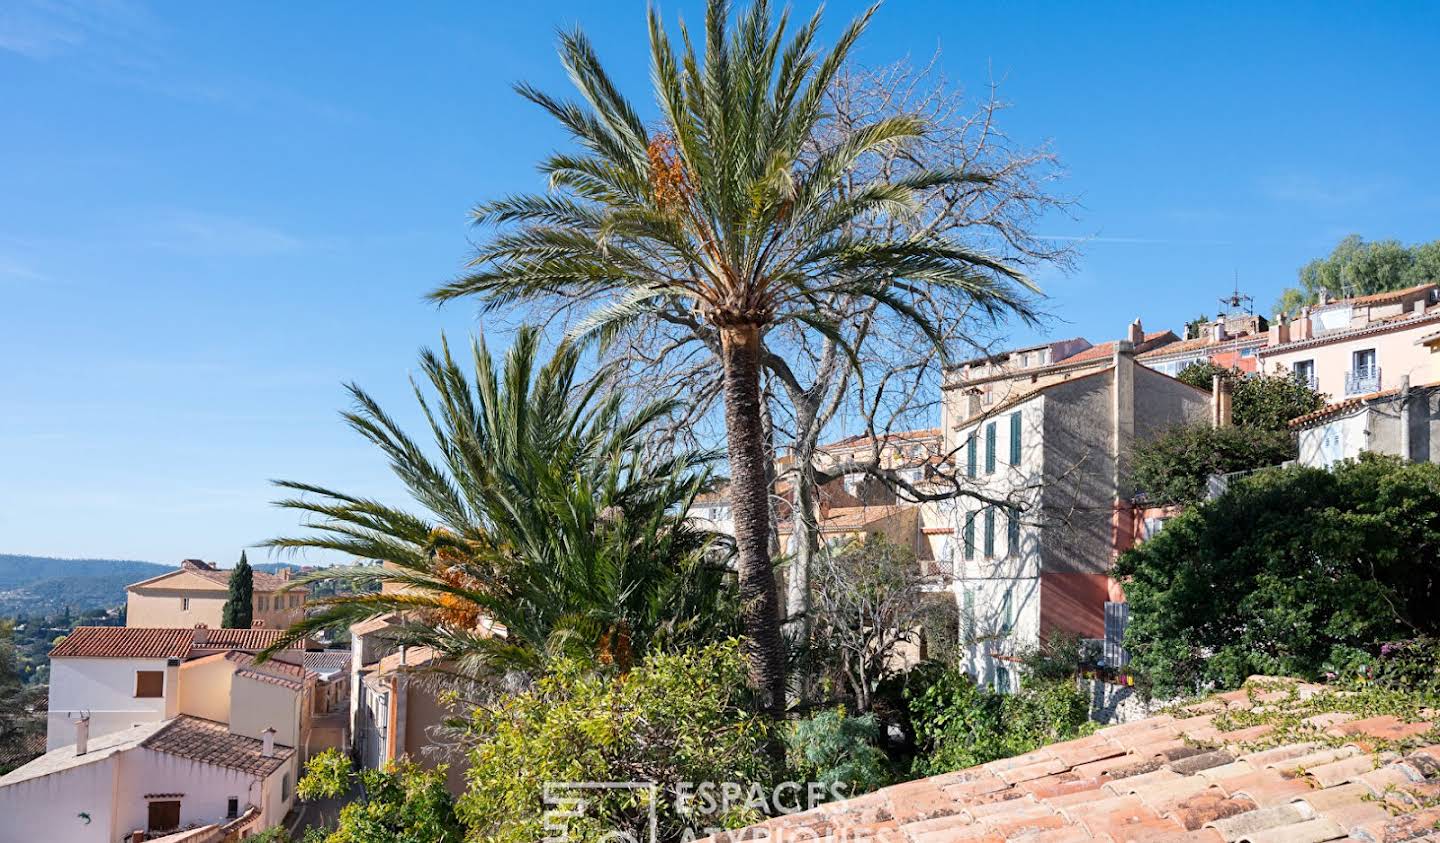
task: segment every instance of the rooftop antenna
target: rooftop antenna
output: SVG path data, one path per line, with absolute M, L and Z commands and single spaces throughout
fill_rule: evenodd
M 1218 299 L 1221 306 L 1220 314 L 1221 318 L 1239 315 L 1252 315 L 1254 302 L 1253 297 L 1241 293 L 1238 286 L 1238 268 L 1235 272 L 1234 288 L 1231 295 Z

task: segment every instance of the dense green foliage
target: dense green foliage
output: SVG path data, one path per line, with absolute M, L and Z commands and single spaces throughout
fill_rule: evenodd
M 873 713 L 856 717 L 848 716 L 843 708 L 825 710 L 813 717 L 792 723 L 786 738 L 786 758 L 793 780 L 818 783 L 824 787 L 824 792 L 847 797 L 865 793 L 890 783 L 893 777 L 890 761 L 880 747 L 882 725 Z
M 1261 472 L 1233 484 L 1225 494 L 1173 518 L 1161 533 L 1120 557 L 1115 574 L 1126 578 L 1126 592 L 1132 611 L 1126 642 L 1132 656 L 1131 667 L 1160 694 L 1187 693 L 1207 683 L 1233 689 L 1251 674 L 1319 677 L 1328 672 L 1345 672 L 1372 659 L 1384 642 L 1440 631 L 1440 615 L 1433 610 L 1440 598 L 1440 466 L 1367 455 L 1358 462 L 1342 463 L 1330 471 L 1300 467 Z
M 536 669 L 556 653 L 625 664 L 661 639 L 714 640 L 728 632 L 733 612 L 722 566 L 706 562 L 704 551 L 711 537 L 695 529 L 684 514 L 707 480 L 700 469 L 709 455 L 686 452 L 658 456 L 647 446 L 652 425 L 676 406 L 667 400 L 636 405 L 609 385 L 609 368 L 581 380 L 579 352 L 567 344 L 542 361 L 539 330 L 520 329 L 501 370 L 482 341 L 473 345 L 473 381 L 446 347 L 422 355 L 421 366 L 429 394 L 417 384 L 416 393 L 433 438 L 434 459 L 360 388 L 350 387 L 358 409 L 345 414 L 348 424 L 382 452 L 412 497 L 410 509 L 303 483 L 279 484 L 303 494 L 279 504 L 308 515 L 311 534 L 269 542 L 283 549 L 312 548 L 344 553 L 372 564 L 320 570 L 295 583 L 338 582 L 354 593 L 311 600 L 319 610 L 288 632 L 293 639 L 317 628 L 338 628 L 388 612 L 404 612 L 408 623 L 393 633 L 401 642 L 429 645 L 477 674 L 501 664 Z M 503 624 L 506 637 L 490 637 L 483 624 Z M 378 583 L 399 587 L 375 593 Z
M 1133 481 L 1136 491 L 1143 492 L 1148 503 L 1161 505 L 1197 503 L 1205 498 L 1209 476 L 1280 464 L 1297 456 L 1294 441 L 1287 432 L 1233 426 L 1214 428 L 1207 422 L 1173 427 L 1151 440 L 1136 446 L 1132 464 Z
M 1088 702 L 1072 681 L 1042 681 L 1029 677 L 1017 693 L 1001 694 L 975 684 L 968 675 L 954 667 L 930 665 L 907 692 L 910 719 L 920 751 L 912 767 L 916 776 L 935 775 L 1021 754 L 1047 744 L 1080 736 L 1089 730 Z
M 0 617 L 16 617 L 22 615 L 57 615 L 67 610 L 77 614 L 124 606 L 126 602 L 125 586 L 174 570 L 169 567 L 147 562 L 104 559 L 70 559 L 0 554 Z
M 1360 678 L 1372 681 L 1379 687 L 1390 690 L 1422 694 L 1435 701 L 1440 701 L 1440 638 L 1423 636 L 1412 639 L 1382 643 L 1375 661 L 1364 668 Z
M 1149 504 L 1192 504 L 1204 499 L 1209 476 L 1277 465 L 1296 457 L 1296 443 L 1287 426 L 1289 420 L 1324 406 L 1326 397 L 1288 374 L 1245 374 L 1206 362 L 1197 362 L 1180 371 L 1179 380 L 1209 390 L 1215 374 L 1229 379 L 1232 387 L 1232 426 L 1213 428 L 1207 423 L 1176 426 L 1149 441 L 1137 444 L 1132 468 L 1135 490 L 1144 493 Z
M 1342 239 L 1329 256 L 1310 261 L 1299 272 L 1299 286 L 1285 290 L 1275 305 L 1275 311 L 1292 313 L 1303 305 L 1317 303 L 1319 291 L 1323 288 L 1333 297 L 1356 296 L 1405 288 L 1424 283 L 1440 281 L 1440 240 L 1407 246 L 1396 240 L 1366 241 L 1358 235 L 1352 234 Z
M 249 629 L 253 623 L 253 571 L 249 565 L 246 553 L 242 550 L 240 559 L 229 576 L 227 599 L 222 611 L 221 627 L 233 629 Z
M 1271 431 L 1286 431 L 1288 422 L 1292 419 L 1320 408 L 1326 404 L 1326 396 L 1313 390 L 1306 384 L 1288 373 L 1259 373 L 1243 374 L 1237 370 L 1224 368 L 1209 362 L 1201 361 L 1189 365 L 1176 376 L 1179 380 L 1208 391 L 1212 389 L 1212 378 L 1217 374 L 1230 379 L 1232 390 L 1232 421 L 1235 426 Z
M 37 716 L 34 710 L 42 701 L 34 688 L 26 685 L 20 671 L 20 653 L 13 640 L 13 622 L 0 621 L 0 775 L 28 761 L 30 753 L 25 750 L 33 742 L 39 740 L 34 749 L 43 750 L 43 737 L 45 730 L 43 711 Z
M 769 726 L 750 708 L 740 647 L 734 640 L 676 654 L 652 652 L 631 671 L 597 670 L 584 663 L 559 660 L 527 690 L 502 696 L 476 711 L 470 727 L 476 744 L 470 755 L 468 787 L 458 807 L 476 840 L 525 843 L 543 838 L 545 782 L 656 782 L 660 787 L 658 810 L 663 840 L 674 839 L 683 828 L 736 827 L 758 818 L 742 805 L 707 805 L 701 800 L 687 802 L 690 812 L 681 816 L 675 785 L 687 782 L 770 782 L 773 776 L 767 752 Z M 647 826 L 649 791 L 595 791 L 585 816 L 568 821 L 568 841 L 598 841 L 614 830 L 638 834 Z
M 357 782 L 361 789 L 361 796 L 341 808 L 335 828 L 325 835 L 307 834 L 304 841 L 322 840 L 326 843 L 460 843 L 465 839 L 466 830 L 457 817 L 454 801 L 445 788 L 444 769 L 426 770 L 411 762 L 392 762 L 384 770 L 364 769 L 352 773 L 350 760 L 332 748 L 310 759 L 296 792 L 300 799 L 311 800 L 345 795 Z
M 50 614 L 22 614 L 10 619 L 10 639 L 15 649 L 16 671 L 26 684 L 41 685 L 48 683 L 49 669 L 49 653 L 58 638 L 69 634 L 77 626 L 122 626 L 126 623 L 124 610 L 107 610 L 97 608 L 81 613 L 73 613 L 66 610 Z

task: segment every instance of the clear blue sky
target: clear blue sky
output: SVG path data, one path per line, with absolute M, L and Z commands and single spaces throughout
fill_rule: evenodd
M 552 53 L 555 27 L 582 23 L 631 95 L 648 104 L 642 3 L 143 3 L 138 0 L 10 0 L 0 8 L 0 521 L 0 552 L 174 560 L 193 555 L 231 563 L 242 547 L 295 528 L 294 516 L 270 508 L 269 477 L 300 479 L 386 497 L 396 492 L 382 462 L 337 421 L 342 381 L 357 380 L 409 418 L 406 380 L 420 346 L 476 327 L 472 308 L 434 309 L 420 296 L 458 270 L 467 250 L 466 209 L 479 199 L 538 185 L 532 164 L 561 141 L 555 129 L 508 89 L 519 78 L 561 91 L 566 83 Z M 1042 276 L 1059 334 L 1109 338 L 1138 315 L 1148 327 L 1176 327 L 1229 290 L 1232 275 L 1266 307 L 1302 264 L 1350 232 L 1412 241 L 1440 237 L 1440 3 L 1153 5 L 891 1 L 880 12 L 858 55 L 872 65 L 942 49 L 944 71 L 976 90 L 993 74 L 1013 104 L 1004 128 L 1026 144 L 1051 139 L 1070 174 L 1061 188 L 1082 200 L 1079 220 L 1046 220 L 1043 235 L 1090 238 L 1075 274 Z M 830 3 L 829 32 L 859 9 L 855 2 Z M 699 20 L 699 4 L 665 2 L 665 12 Z

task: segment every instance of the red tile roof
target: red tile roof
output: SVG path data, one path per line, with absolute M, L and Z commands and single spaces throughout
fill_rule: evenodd
M 224 767 L 263 777 L 274 772 L 294 753 L 293 749 L 276 745 L 272 756 L 264 756 L 262 742 L 257 739 L 231 733 L 225 724 L 181 714 L 167 726 L 140 745 L 155 751 L 208 764 Z
M 1427 282 L 1404 289 L 1389 291 L 1385 291 L 1349 299 L 1348 302 L 1352 304 L 1369 305 L 1379 304 L 1402 299 L 1408 296 L 1436 286 L 1435 282 Z
M 188 657 L 192 646 L 192 630 L 180 628 L 92 627 L 76 628 L 51 650 L 50 657 L 131 658 L 166 659 Z
M 50 651 L 50 657 L 184 659 L 197 652 L 237 649 L 258 651 L 273 644 L 285 633 L 283 629 L 205 629 L 206 644 L 195 644 L 196 630 L 184 628 L 109 627 L 78 627 Z
M 977 767 L 910 782 L 710 838 L 715 843 L 744 840 L 894 843 L 1109 841 L 1221 841 L 1437 840 L 1440 788 L 1440 736 L 1425 709 L 1406 711 L 1406 717 L 1369 715 L 1360 704 L 1345 710 L 1345 697 L 1316 685 L 1253 677 L 1247 687 L 1165 715 L 1102 729 L 1092 735 Z
M 221 569 L 216 564 L 196 559 L 186 559 L 174 570 L 138 583 L 130 584 L 126 589 L 147 587 L 175 574 L 187 572 L 203 578 L 220 585 L 228 585 L 233 569 Z M 267 593 L 276 591 L 292 582 L 289 578 L 252 569 L 254 591 L 258 593 Z M 296 586 L 289 590 L 308 594 L 308 589 Z
M 1093 361 L 1100 361 L 1108 359 L 1114 354 L 1117 341 L 1111 341 L 1096 345 L 1060 361 L 1057 365 Z M 1170 330 L 1147 333 L 1141 342 L 1134 347 L 1137 354 L 1149 352 L 1176 342 L 1180 339 Z
M 1366 403 L 1398 396 L 1399 392 L 1398 387 L 1348 398 L 1328 405 L 1290 420 L 1287 424 L 1292 429 L 1299 429 L 1344 413 L 1361 406 Z M 1412 386 L 1412 389 L 1428 389 L 1440 386 L 1440 381 Z

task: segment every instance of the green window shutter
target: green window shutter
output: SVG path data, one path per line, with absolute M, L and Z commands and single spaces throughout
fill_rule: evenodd
M 963 608 L 964 616 L 962 620 L 964 627 L 965 643 L 967 644 L 975 639 L 975 607 L 974 594 L 972 590 L 966 589 L 963 594 Z
M 1011 691 L 1010 686 L 1009 670 L 1003 666 L 997 666 L 994 678 L 994 689 L 996 693 L 1007 694 Z
M 997 423 L 992 421 L 986 425 L 985 432 L 986 446 L 985 471 L 988 475 L 995 472 L 997 461 L 996 446 L 997 448 Z
M 1016 508 L 1010 507 L 1007 513 L 1007 529 L 1008 551 L 1011 556 L 1017 556 L 1019 553 L 1020 541 L 1020 511 Z
M 966 514 L 963 539 L 964 543 L 964 559 L 973 561 L 975 553 L 975 512 L 971 511 Z
M 985 509 L 984 524 L 984 552 L 985 558 L 993 558 L 995 554 L 995 526 L 996 507 L 990 506 Z
M 1013 627 L 1013 608 L 1012 604 L 1013 588 L 1006 588 L 1003 598 L 1002 607 L 1003 624 L 1001 632 L 1005 635 L 1009 634 Z
M 967 443 L 967 476 L 973 478 L 977 475 L 977 444 L 976 437 L 972 434 Z
M 1021 461 L 1021 413 L 1018 411 L 1011 414 L 1010 419 L 1010 464 L 1017 467 Z

